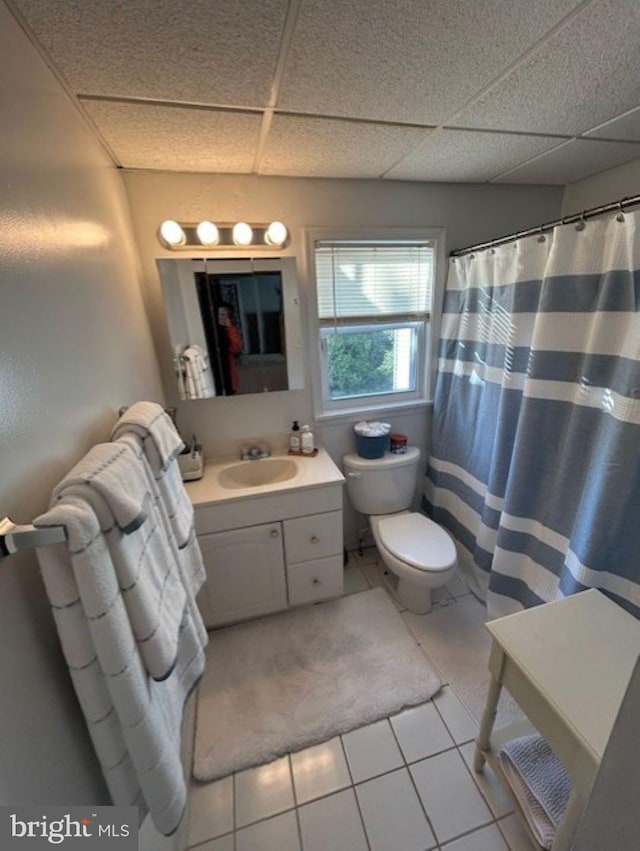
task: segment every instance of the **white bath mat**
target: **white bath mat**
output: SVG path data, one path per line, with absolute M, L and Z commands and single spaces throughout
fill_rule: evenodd
M 440 682 L 384 589 L 376 588 L 325 603 L 286 612 L 212 632 L 207 650 L 206 670 L 199 688 L 193 776 L 206 782 L 272 760 L 291 751 L 300 750 L 430 699 L 440 688 Z

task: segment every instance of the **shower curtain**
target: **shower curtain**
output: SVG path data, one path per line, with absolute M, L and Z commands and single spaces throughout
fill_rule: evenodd
M 433 415 L 432 446 L 426 477 L 424 506 L 428 514 L 449 529 L 456 540 L 461 572 L 474 592 L 487 602 L 489 617 L 497 617 L 594 586 L 640 617 L 640 244 L 639 237 L 640 214 L 628 213 L 556 228 L 550 235 L 531 237 L 451 260 L 445 297 Z

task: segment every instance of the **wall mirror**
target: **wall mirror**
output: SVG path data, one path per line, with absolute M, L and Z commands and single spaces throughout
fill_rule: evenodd
M 185 400 L 299 389 L 303 388 L 304 366 L 302 362 L 299 304 L 295 257 L 255 259 L 157 259 L 172 350 L 173 368 L 180 398 Z

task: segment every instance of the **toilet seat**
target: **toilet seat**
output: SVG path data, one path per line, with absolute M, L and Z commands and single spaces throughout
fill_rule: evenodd
M 457 557 L 455 547 L 451 538 L 443 529 L 424 515 L 416 512 L 402 512 L 397 514 L 376 517 L 376 523 L 380 542 L 396 558 L 417 569 L 430 572 L 439 572 L 451 569 L 455 565 Z

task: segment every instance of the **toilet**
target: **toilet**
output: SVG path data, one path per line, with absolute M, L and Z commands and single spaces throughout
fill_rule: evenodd
M 409 511 L 415 489 L 420 453 L 418 447 L 408 447 L 404 454 L 385 453 L 383 457 L 375 459 L 365 459 L 354 453 L 344 456 L 343 463 L 349 500 L 355 509 L 369 518 L 369 524 L 380 555 L 388 571 L 393 575 L 389 587 L 402 605 L 415 614 L 425 614 L 431 610 L 431 591 L 449 581 L 453 576 L 457 562 L 455 546 L 452 539 L 444 529 L 421 513 Z

